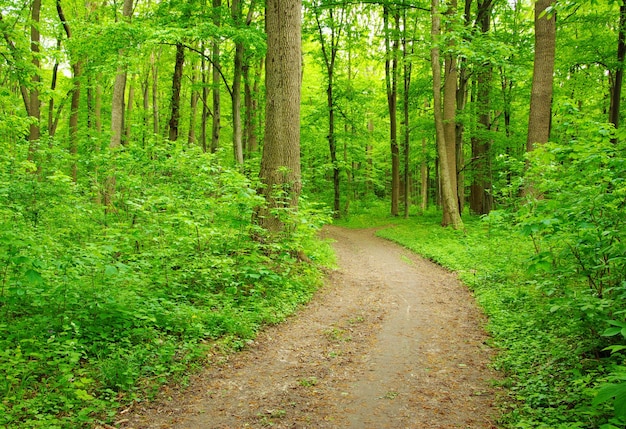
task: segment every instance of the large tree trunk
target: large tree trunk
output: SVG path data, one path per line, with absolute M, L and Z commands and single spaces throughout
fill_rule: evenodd
M 297 209 L 302 185 L 300 166 L 300 98 L 301 76 L 301 0 L 267 0 L 266 7 L 267 52 L 266 63 L 266 118 L 265 141 L 261 163 L 260 178 L 263 185 L 261 192 L 266 198 L 267 204 L 257 214 L 258 223 L 270 232 L 278 232 L 284 229 L 285 225 L 276 210 L 282 208 Z
M 175 66 L 172 81 L 171 108 L 171 113 L 168 125 L 169 130 L 168 135 L 170 141 L 177 141 L 179 133 L 180 109 L 180 98 L 183 70 L 185 56 L 184 53 L 184 47 L 182 43 L 177 43 L 176 48 Z
M 456 188 L 452 186 L 451 179 L 450 167 L 455 168 L 448 160 L 448 146 L 446 143 L 446 134 L 444 128 L 444 122 L 442 113 L 441 90 L 441 68 L 439 48 L 441 29 L 441 17 L 438 8 L 438 0 L 432 0 L 431 7 L 433 46 L 431 50 L 431 56 L 433 80 L 433 95 L 434 115 L 439 163 L 441 194 L 444 212 L 442 224 L 445 226 L 451 225 L 454 229 L 463 229 L 463 223 L 458 208 L 457 195 Z
M 444 160 L 440 156 L 441 173 L 443 176 L 443 168 L 447 171 L 449 181 L 453 191 L 455 204 L 454 211 L 460 212 L 458 194 L 464 195 L 463 190 L 459 191 L 459 187 L 463 189 L 463 184 L 458 184 L 457 163 L 456 130 L 456 110 L 457 106 L 456 102 L 458 74 L 456 54 L 452 52 L 445 55 L 444 66 L 445 71 L 444 78 L 443 111 L 443 122 L 445 137 L 445 145 L 447 154 L 446 159 L 447 165 L 444 166 Z M 444 204 L 443 211 L 444 225 L 452 224 L 454 215 L 448 207 Z M 457 0 L 451 0 L 448 6 L 447 14 L 451 16 L 456 15 L 457 4 Z M 452 31 L 451 24 L 447 24 L 448 31 Z M 453 45 L 452 40 L 448 44 Z
M 544 14 L 545 10 L 552 4 L 553 0 L 538 0 L 535 4 L 535 48 L 533 73 L 527 141 L 527 151 L 532 151 L 535 144 L 542 144 L 548 142 L 550 134 L 553 85 L 553 76 L 555 56 L 556 32 L 556 17 L 554 13 Z

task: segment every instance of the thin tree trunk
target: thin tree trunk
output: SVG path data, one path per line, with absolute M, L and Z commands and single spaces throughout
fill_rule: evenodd
M 219 70 L 220 64 L 220 47 L 218 37 L 213 41 L 212 54 L 212 102 L 213 108 L 212 125 L 211 144 L 210 149 L 213 154 L 219 146 L 221 126 L 221 107 L 220 94 L 221 78 Z M 221 0 L 212 0 L 213 12 L 213 22 L 218 28 L 221 24 L 220 12 L 221 4 Z
M 384 5 L 385 38 L 386 50 L 387 54 L 385 64 L 385 76 L 390 123 L 391 172 L 391 213 L 393 217 L 399 215 L 400 165 L 400 158 L 398 141 L 397 136 L 397 91 L 398 69 L 399 21 L 399 13 L 396 8 L 393 13 L 395 35 L 393 37 L 392 45 L 390 40 L 389 19 L 389 5 Z
M 428 174 L 427 151 L 427 141 L 426 137 L 422 137 L 422 157 L 420 169 L 421 189 L 421 201 L 420 208 L 423 213 L 426 209 L 428 204 Z
M 54 127 L 54 118 L 55 102 L 54 93 L 56 89 L 58 77 L 59 62 L 57 60 L 53 66 L 52 73 L 50 89 L 50 99 L 49 99 L 47 120 L 48 124 L 48 135 L 54 138 L 56 130 Z M 60 50 L 61 48 L 61 41 L 59 38 L 57 41 L 57 49 Z
M 194 87 L 196 83 L 197 79 L 197 73 L 196 66 L 192 64 L 191 79 L 190 111 L 189 125 L 188 136 L 188 145 L 191 146 L 196 144 L 196 127 L 197 107 L 200 95 L 198 91 Z
M 111 112 L 111 139 L 109 145 L 110 149 L 116 149 L 122 145 L 122 135 L 124 128 L 124 108 L 125 110 L 124 97 L 126 86 L 127 72 L 124 66 L 119 66 L 117 72 L 114 85 L 113 92 Z M 114 171 L 107 177 L 105 187 L 103 204 L 108 208 L 112 208 L 113 199 L 115 194 L 116 182 L 116 177 Z M 132 13 L 133 4 L 133 0 L 124 0 L 122 13 L 125 20 L 130 21 Z M 125 56 L 125 52 L 121 50 L 118 55 L 121 57 Z
M 34 159 L 41 134 L 40 127 L 40 122 L 41 116 L 40 112 L 41 104 L 39 97 L 39 87 L 41 80 L 39 75 L 40 65 L 40 59 L 39 59 L 41 35 L 39 30 L 40 16 L 42 0 L 33 0 L 31 8 L 31 45 L 32 63 L 34 71 L 31 80 L 31 87 L 29 91 L 28 113 L 31 118 L 29 129 L 29 146 L 28 159 L 32 161 Z
M 150 58 L 152 73 L 152 109 L 153 129 L 153 133 L 156 137 L 159 133 L 159 114 L 158 91 L 158 71 L 156 55 L 153 51 Z
M 208 105 L 209 88 L 208 85 L 208 71 L 206 59 L 202 55 L 201 64 L 202 90 L 202 105 L 200 139 L 200 145 L 204 153 L 206 153 L 208 148 L 207 141 L 207 134 L 208 118 L 210 113 Z M 204 44 L 201 49 L 204 53 Z
M 70 153 L 72 158 L 71 167 L 71 176 L 74 182 L 77 182 L 78 131 L 78 119 L 80 103 L 80 96 L 81 62 L 72 58 L 72 64 L 73 84 L 70 111 L 69 126 Z M 56 1 L 57 14 L 62 24 L 68 40 L 72 38 L 72 32 L 68 22 L 67 22 L 61 2 L 61 0 Z
M 233 147 L 234 159 L 237 164 L 241 165 L 244 163 L 243 152 L 243 136 L 241 114 L 241 86 L 244 49 L 243 43 L 236 43 L 234 62 L 232 90 L 232 115 L 233 137 Z
M 618 35 L 617 61 L 618 63 L 614 75 L 614 81 L 611 90 L 611 95 L 609 115 L 609 121 L 613 124 L 616 129 L 619 128 L 620 114 L 621 96 L 624 72 L 624 62 L 626 55 L 626 4 L 622 4 L 620 7 L 620 15 Z
M 491 211 L 493 205 L 491 171 L 491 109 L 490 94 L 492 82 L 493 68 L 491 63 L 485 62 L 479 69 L 477 73 L 477 87 L 476 102 L 478 117 L 478 131 L 472 139 L 472 155 L 473 179 L 470 188 L 470 209 L 476 214 L 482 215 L 487 214 Z M 477 23 L 481 32 L 485 36 L 490 32 L 491 12 L 494 3 L 490 0 L 478 0 Z
M 179 133 L 180 109 L 180 96 L 181 90 L 183 69 L 185 57 L 184 47 L 182 43 L 176 43 L 176 53 L 175 66 L 172 81 L 171 106 L 171 113 L 168 125 L 168 137 L 170 141 L 177 141 Z
M 251 122 L 248 130 L 249 134 L 248 140 L 249 150 L 250 153 L 254 153 L 258 151 L 258 129 L 262 120 L 262 116 L 260 113 L 259 104 L 260 92 L 259 85 L 260 87 L 261 76 L 263 69 L 264 61 L 263 59 L 259 62 L 259 66 L 255 71 L 254 83 L 252 88 L 251 101 Z
M 411 52 L 408 52 L 407 45 L 407 26 L 408 28 L 406 9 L 403 9 L 403 34 L 402 38 L 403 54 L 403 68 L 404 66 L 403 80 L 404 84 L 403 91 L 404 137 L 403 145 L 404 153 L 404 206 L 404 217 L 409 218 L 411 196 L 410 154 L 410 112 L 409 97 L 411 81 L 412 64 L 409 60 L 408 56 L 413 53 L 413 45 L 411 42 Z
M 319 40 L 320 41 L 324 63 L 326 71 L 327 85 L 326 89 L 327 97 L 328 121 L 328 140 L 331 162 L 333 170 L 333 211 L 334 217 L 339 218 L 341 213 L 340 200 L 340 171 L 337 156 L 337 145 L 335 131 L 335 108 L 334 87 L 335 67 L 342 27 L 343 23 L 344 9 L 340 8 L 340 20 L 339 25 L 336 25 L 333 9 L 328 10 L 329 18 L 331 23 L 330 28 L 323 27 L 320 17 L 318 9 L 314 8 Z M 329 36 L 330 41 L 326 40 Z
M 134 102 L 135 91 L 135 87 L 131 78 L 131 83 L 129 84 L 128 93 L 128 99 L 126 103 L 125 114 L 125 129 L 123 142 L 126 144 L 129 144 L 131 140 L 132 125 L 132 121 L 131 121 Z
M 102 134 L 102 86 L 96 83 L 96 94 L 94 108 L 94 123 L 97 134 Z

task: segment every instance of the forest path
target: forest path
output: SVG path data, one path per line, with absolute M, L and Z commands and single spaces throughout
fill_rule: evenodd
M 469 292 L 452 274 L 398 246 L 375 236 L 375 230 L 350 230 L 332 226 L 324 229 L 323 235 L 334 240 L 339 268 L 328 276 L 326 285 L 304 309 L 284 323 L 265 329 L 246 350 L 231 356 L 224 363 L 212 365 L 192 380 L 191 384 L 186 390 L 165 392 L 162 399 L 144 408 L 139 405 L 120 417 L 123 428 L 237 429 L 242 428 L 343 428 L 364 429 L 495 428 L 494 390 L 489 382 L 496 376 L 487 366 L 493 352 L 484 344 L 488 337 L 481 328 L 485 321 Z

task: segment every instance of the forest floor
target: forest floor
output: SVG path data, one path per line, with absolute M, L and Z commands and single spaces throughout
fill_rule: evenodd
M 324 229 L 323 235 L 333 240 L 339 268 L 328 274 L 326 284 L 306 307 L 285 322 L 265 329 L 244 351 L 226 356 L 216 354 L 211 364 L 184 388 L 170 387 L 162 391 L 157 400 L 149 404 L 138 403 L 119 415 L 118 427 L 138 429 L 159 428 L 201 429 L 278 428 L 431 429 L 459 428 L 468 429 L 495 428 L 497 389 L 492 385 L 497 376 L 488 366 L 494 352 L 485 343 L 489 339 L 483 329 L 485 318 L 475 304 L 470 292 L 449 272 L 376 235 L 374 230 L 351 230 L 332 226 Z

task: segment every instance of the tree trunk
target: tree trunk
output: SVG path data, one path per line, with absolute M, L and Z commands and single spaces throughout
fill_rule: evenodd
M 29 145 L 28 160 L 34 160 L 35 155 L 41 134 L 40 129 L 40 122 L 41 116 L 40 112 L 41 104 L 39 97 L 39 87 L 41 80 L 39 75 L 40 65 L 40 59 L 39 59 L 41 35 L 39 30 L 40 16 L 42 0 L 33 0 L 31 12 L 31 45 L 32 63 L 34 71 L 31 80 L 31 86 L 29 92 L 28 112 L 31 119 L 29 127 Z
M 330 28 L 323 26 L 320 17 L 320 12 L 318 8 L 314 8 L 315 17 L 317 25 L 319 41 L 320 41 L 327 79 L 327 85 L 326 89 L 327 97 L 328 121 L 328 134 L 327 136 L 333 173 L 333 212 L 335 218 L 339 218 L 341 213 L 340 200 L 340 171 L 337 159 L 337 145 L 335 131 L 335 108 L 334 87 L 335 67 L 341 33 L 341 27 L 343 23 L 343 7 L 340 11 L 341 17 L 339 24 L 336 25 L 333 9 L 328 9 L 330 24 Z M 330 37 L 330 41 L 326 40 Z
M 71 102 L 69 124 L 69 133 L 71 161 L 71 176 L 75 184 L 77 181 L 78 129 L 78 119 L 80 103 L 80 92 L 81 66 L 81 62 L 72 58 L 72 64 L 73 84 Z M 71 29 L 66 19 L 62 5 L 60 0 L 56 0 L 57 13 L 68 39 L 71 39 L 72 35 Z
M 56 132 L 54 125 L 54 120 L 55 100 L 54 93 L 56 89 L 58 77 L 59 62 L 56 60 L 52 70 L 51 82 L 50 87 L 50 99 L 49 99 L 47 120 L 48 124 L 48 137 L 54 137 Z M 60 50 L 61 48 L 61 41 L 62 40 L 58 39 L 57 44 L 57 49 Z
M 427 141 L 426 137 L 422 137 L 422 157 L 420 169 L 421 189 L 420 187 L 421 195 L 421 201 L 420 208 L 423 213 L 428 205 L 428 174 L 427 151 Z
M 153 132 L 155 136 L 159 134 L 159 114 L 158 91 L 158 69 L 156 56 L 153 51 L 150 58 L 152 73 L 152 110 L 153 128 Z
M 196 129 L 197 107 L 200 95 L 198 90 L 194 89 L 197 79 L 197 74 L 196 65 L 192 63 L 191 80 L 190 110 L 189 126 L 188 135 L 188 145 L 191 146 L 196 144 Z
M 175 66 L 172 81 L 171 108 L 171 113 L 168 125 L 168 137 L 170 141 L 177 141 L 179 133 L 180 109 L 180 97 L 183 71 L 185 56 L 183 43 L 176 43 L 176 49 Z
M 554 13 L 542 15 L 548 7 L 552 5 L 553 0 L 538 0 L 535 4 L 535 46 L 533 75 L 531 93 L 528 132 L 526 149 L 531 152 L 536 144 L 542 144 L 548 142 L 550 136 L 552 96 L 553 90 L 553 76 L 555 56 L 556 30 L 556 17 Z
M 622 4 L 620 7 L 620 14 L 618 34 L 617 63 L 618 62 L 614 75 L 614 81 L 611 90 L 611 95 L 609 115 L 609 121 L 613 124 L 616 129 L 619 128 L 621 98 L 624 70 L 624 62 L 626 54 L 626 4 Z
M 121 146 L 122 142 L 122 135 L 124 128 L 124 111 L 125 107 L 124 98 L 126 87 L 127 70 L 122 66 L 118 66 L 117 73 L 113 89 L 113 93 L 111 111 L 111 139 L 109 145 L 110 149 L 115 149 Z M 110 176 L 107 177 L 105 186 L 103 203 L 107 208 L 107 210 L 112 209 L 113 199 L 115 194 L 116 182 L 116 177 L 113 171 Z M 123 7 L 123 18 L 130 21 L 132 13 L 133 0 L 124 0 Z M 123 58 L 126 54 L 122 49 L 118 55 Z
M 98 134 L 102 134 L 102 86 L 96 83 L 96 93 L 94 107 L 94 121 L 95 129 Z
M 284 209 L 297 210 L 299 196 L 302 188 L 300 165 L 300 98 L 301 76 L 301 0 L 267 0 L 266 7 L 267 52 L 266 63 L 266 119 L 265 140 L 260 171 L 260 179 L 263 186 L 261 193 L 265 196 L 267 204 L 257 212 L 258 223 L 267 230 L 275 233 L 285 229 L 285 224 L 277 210 Z
M 212 103 L 213 109 L 211 143 L 210 149 L 211 153 L 215 153 L 219 145 L 221 125 L 221 106 L 220 93 L 221 79 L 219 67 L 220 67 L 220 50 L 219 39 L 215 38 L 213 42 L 212 53 Z M 221 0 L 212 0 L 213 12 L 213 22 L 218 28 L 221 24 L 220 10 L 221 6 Z
M 411 194 L 410 156 L 410 111 L 409 98 L 411 79 L 412 64 L 409 60 L 408 56 L 413 53 L 413 45 L 411 42 L 411 53 L 407 49 L 407 22 L 406 9 L 403 10 L 403 35 L 402 39 L 403 51 L 403 60 L 404 68 L 403 79 L 404 85 L 403 90 L 404 138 L 403 144 L 404 154 L 404 217 L 408 219 L 410 210 Z
M 124 115 L 125 105 L 124 100 L 126 85 L 127 73 L 125 67 L 119 65 L 117 72 L 113 89 L 112 105 L 111 110 L 111 134 L 110 147 L 115 148 L 121 146 L 122 142 L 122 136 L 124 128 Z M 125 20 L 130 20 L 132 14 L 133 0 L 124 0 L 122 13 Z M 122 57 L 126 56 L 126 52 L 123 50 L 119 52 L 119 56 Z
M 454 201 L 456 201 L 454 211 L 458 213 L 460 206 L 458 196 L 459 194 L 463 195 L 463 184 L 458 184 L 457 163 L 456 130 L 456 110 L 457 106 L 456 101 L 458 75 L 457 62 L 454 52 L 445 55 L 444 66 L 445 72 L 444 77 L 443 110 L 443 122 L 445 137 L 445 145 L 447 153 L 446 159 L 447 165 L 443 166 L 445 160 L 440 157 L 441 168 L 441 175 L 445 169 L 449 175 L 448 180 L 454 192 Z M 450 209 L 446 209 L 446 205 L 444 200 L 443 214 L 444 220 L 444 225 L 453 224 L 455 220 L 451 219 L 454 215 Z M 457 0 L 451 0 L 448 6 L 447 15 L 452 16 L 456 14 L 457 4 Z M 453 31 L 449 23 L 446 28 L 448 32 Z M 452 40 L 448 43 L 451 48 L 454 43 Z
M 441 32 L 441 17 L 438 8 L 438 0 L 432 0 L 431 6 L 433 46 L 431 50 L 431 57 L 433 80 L 433 97 L 434 115 L 439 163 L 441 194 L 444 212 L 442 224 L 445 226 L 451 225 L 454 229 L 463 229 L 463 223 L 458 208 L 457 195 L 456 188 L 452 186 L 451 179 L 450 166 L 454 165 L 449 162 L 448 158 L 448 146 L 446 143 L 446 134 L 444 130 L 444 122 L 442 113 L 441 90 L 441 68 L 439 47 Z
M 481 215 L 487 214 L 491 211 L 493 203 L 491 176 L 491 111 L 490 94 L 493 70 L 491 63 L 485 61 L 477 72 L 477 90 L 476 101 L 478 117 L 478 129 L 472 140 L 472 155 L 473 179 L 470 188 L 470 208 L 473 213 Z M 481 33 L 485 36 L 489 33 L 491 12 L 494 3 L 490 0 L 478 0 L 477 20 Z
M 208 71 L 207 62 L 204 56 L 202 56 L 201 63 L 202 91 L 202 106 L 200 136 L 200 145 L 204 153 L 206 153 L 208 149 L 207 138 L 207 134 L 208 118 L 210 113 L 208 105 L 209 90 L 208 83 Z M 202 46 L 202 50 L 204 53 L 204 46 Z
M 395 9 L 393 16 L 395 33 L 393 37 L 393 45 L 390 40 L 389 19 L 389 6 L 385 4 L 384 9 L 385 37 L 386 54 L 385 69 L 387 98 L 390 122 L 390 131 L 391 169 L 391 215 L 396 217 L 399 213 L 400 181 L 400 160 L 399 147 L 397 137 L 397 91 L 398 69 L 399 21 L 399 12 Z
M 232 115 L 233 137 L 233 150 L 235 163 L 241 165 L 244 163 L 243 150 L 243 135 L 241 115 L 241 79 L 242 81 L 244 47 L 242 43 L 237 43 L 235 49 L 232 91 L 231 97 L 232 103 Z

